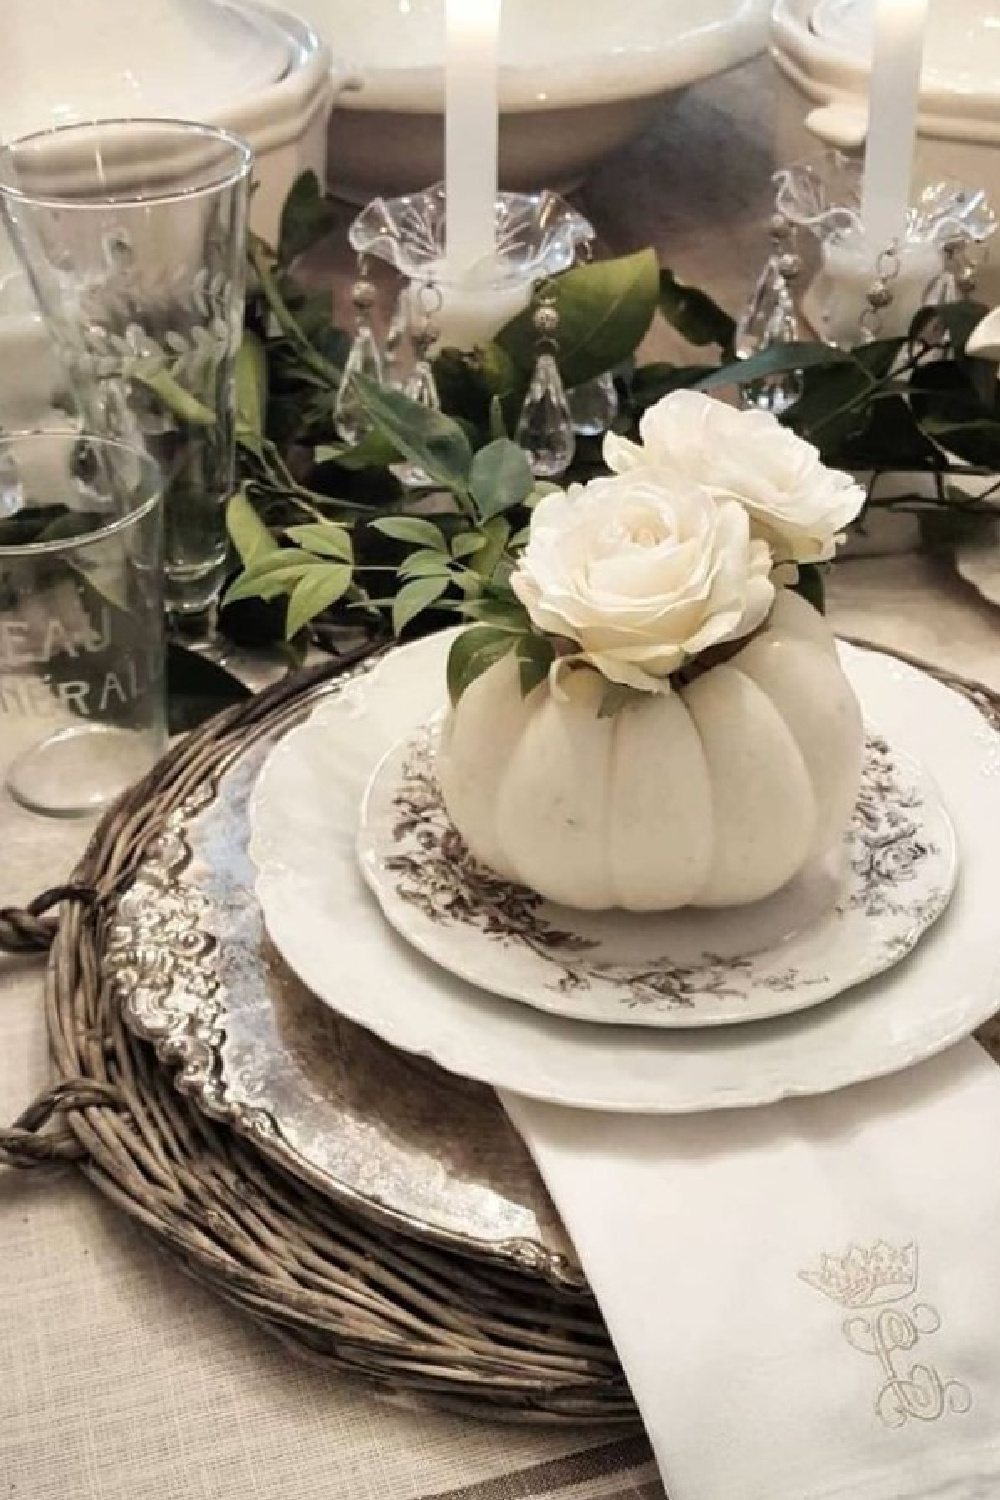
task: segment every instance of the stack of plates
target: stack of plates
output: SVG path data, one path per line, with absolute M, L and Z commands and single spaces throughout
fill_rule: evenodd
M 396 651 L 321 705 L 273 749 L 257 781 L 250 812 L 257 895 L 269 938 L 304 985 L 337 1013 L 401 1050 L 479 1083 L 577 1108 L 660 1113 L 752 1106 L 840 1088 L 914 1065 L 969 1034 L 1000 1007 L 1000 982 L 993 898 L 1000 862 L 992 830 L 1000 824 L 1000 756 L 997 738 L 970 704 L 920 672 L 872 653 L 844 646 L 843 659 L 870 726 L 865 774 L 854 821 L 836 858 L 765 903 L 739 911 L 655 915 L 585 914 L 555 907 L 475 866 L 448 821 L 436 789 L 432 760 L 449 637 L 437 636 Z

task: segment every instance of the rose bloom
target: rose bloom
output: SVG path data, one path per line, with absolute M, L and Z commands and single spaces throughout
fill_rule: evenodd
M 616 474 L 648 466 L 669 471 L 706 486 L 717 498 L 736 499 L 750 514 L 753 534 L 769 543 L 776 563 L 811 563 L 831 558 L 844 527 L 860 512 L 866 493 L 847 473 L 825 467 L 815 446 L 783 427 L 771 414 L 755 410 L 737 410 L 705 394 L 679 390 L 661 399 L 645 413 L 640 423 L 640 445 L 610 433 L 604 443 L 604 460 Z
M 703 487 L 677 475 L 646 467 L 546 494 L 533 511 L 529 538 L 510 583 L 539 630 L 571 640 L 579 647 L 578 658 L 591 664 L 612 681 L 648 691 L 669 692 L 668 677 L 689 659 L 714 646 L 749 635 L 765 621 L 774 599 L 770 551 L 764 542 L 752 540 L 747 513 L 737 501 L 717 500 Z

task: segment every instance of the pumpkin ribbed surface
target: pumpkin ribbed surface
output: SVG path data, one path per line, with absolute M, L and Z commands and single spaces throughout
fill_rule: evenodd
M 445 722 L 438 762 L 440 785 L 449 814 L 475 857 L 502 875 L 564 905 L 587 909 L 663 910 L 687 905 L 722 906 L 749 903 L 771 895 L 832 845 L 850 822 L 862 766 L 863 730 L 858 702 L 839 664 L 833 638 L 822 618 L 798 596 L 781 589 L 768 624 L 743 649 L 670 694 L 650 696 L 603 719 L 597 713 L 606 684 L 594 670 L 566 673 L 558 696 L 545 683 L 522 699 L 514 660 L 504 658 L 471 684 Z

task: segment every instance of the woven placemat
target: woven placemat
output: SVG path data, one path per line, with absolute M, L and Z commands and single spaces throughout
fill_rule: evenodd
M 597 1306 L 586 1290 L 572 1297 L 524 1274 L 469 1258 L 363 1220 L 279 1168 L 223 1126 L 213 1124 L 173 1086 L 171 1074 L 125 1026 L 102 975 L 102 955 L 116 904 L 175 809 L 198 788 L 214 780 L 259 737 L 280 731 L 303 716 L 321 692 L 369 653 L 360 652 L 294 677 L 217 717 L 174 748 L 101 823 L 69 884 L 43 894 L 24 911 L 0 911 L 0 946 L 12 951 L 49 951 L 46 991 L 47 1021 L 58 1082 L 0 1136 L 0 1163 L 21 1168 L 74 1159 L 95 1186 L 150 1231 L 187 1271 L 243 1310 L 301 1354 L 334 1362 L 394 1390 L 411 1392 L 468 1415 L 544 1420 L 639 1421 Z M 995 729 L 1000 730 L 1000 696 L 977 684 L 933 673 L 974 702 Z M 1000 1029 L 994 1021 L 979 1037 L 1000 1057 Z

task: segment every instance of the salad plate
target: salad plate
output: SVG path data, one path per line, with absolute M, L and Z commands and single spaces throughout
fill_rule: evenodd
M 582 911 L 556 905 L 476 864 L 445 810 L 434 769 L 439 729 L 435 722 L 401 741 L 376 768 L 362 803 L 358 844 L 360 866 L 389 923 L 421 953 L 473 985 L 566 1018 L 607 1024 L 681 1028 L 747 1023 L 811 1008 L 903 960 L 948 904 L 958 871 L 953 827 L 935 787 L 918 763 L 896 752 L 879 736 L 869 736 L 858 804 L 846 836 L 829 857 L 765 901 L 741 907 L 647 913 Z
M 742 1026 L 670 1028 L 601 1025 L 554 1015 L 494 995 L 448 972 L 419 953 L 389 925 L 360 870 L 356 850 L 362 801 L 373 772 L 391 749 L 440 711 L 450 632 L 392 651 L 372 673 L 326 701 L 271 751 L 252 796 L 250 856 L 257 869 L 256 890 L 270 938 L 302 982 L 334 1010 L 405 1052 L 429 1058 L 447 1070 L 493 1087 L 570 1106 L 622 1111 L 666 1113 L 749 1106 L 837 1089 L 915 1065 L 970 1033 L 1000 1007 L 1000 967 L 993 896 L 1000 865 L 993 829 L 1000 824 L 1000 741 L 972 705 L 923 673 L 874 653 L 843 646 L 843 660 L 868 720 L 900 756 L 918 757 L 939 788 L 954 825 L 963 869 L 949 908 L 904 962 L 820 1006 Z

